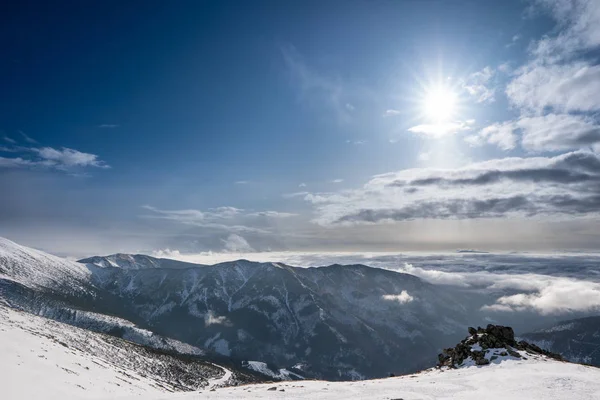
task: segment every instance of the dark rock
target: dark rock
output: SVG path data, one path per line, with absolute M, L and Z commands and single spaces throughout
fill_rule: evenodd
M 477 329 L 470 327 L 468 329 L 470 336 L 459 343 L 455 347 L 444 349 L 442 353 L 438 355 L 438 367 L 446 367 L 455 368 L 463 364 L 467 359 L 471 358 L 476 365 L 486 365 L 490 364 L 490 360 L 486 358 L 487 349 L 502 349 L 499 355 L 505 357 L 509 355 L 518 358 L 522 358 L 521 354 L 517 351 L 523 351 L 534 354 L 541 354 L 559 360 L 563 360 L 559 355 L 548 352 L 533 344 L 523 341 L 516 343 L 513 329 L 510 327 L 489 324 L 486 328 L 477 327 Z M 490 358 L 494 360 L 498 359 L 498 354 L 496 351 Z M 481 350 L 473 350 L 473 345 L 480 345 Z
M 490 361 L 488 359 L 484 358 L 478 358 L 476 361 L 476 365 L 486 365 L 490 364 Z
M 266 390 L 270 391 L 276 391 L 277 389 L 277 387 L 272 387 Z

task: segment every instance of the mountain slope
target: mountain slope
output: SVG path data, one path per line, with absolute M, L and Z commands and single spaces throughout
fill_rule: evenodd
M 540 330 L 522 335 L 523 338 L 536 344 L 541 347 L 560 354 L 570 361 L 589 364 L 600 367 L 600 316 L 596 316 L 565 321 L 545 329 Z
M 92 282 L 119 299 L 134 322 L 154 332 L 240 359 L 263 361 L 281 367 L 299 366 L 297 372 L 305 376 L 333 379 L 357 379 L 410 371 L 426 366 L 428 360 L 421 355 L 436 352 L 443 342 L 456 339 L 467 320 L 467 313 L 458 294 L 447 288 L 436 287 L 410 275 L 358 265 L 300 268 L 274 263 L 257 263 L 241 261 L 184 269 L 136 269 L 104 268 L 93 273 Z
M 3 398 L 11 399 L 28 398 L 104 398 L 134 394 L 150 395 L 175 391 L 186 391 L 210 388 L 216 385 L 237 384 L 255 380 L 244 374 L 234 373 L 222 367 L 191 357 L 185 357 L 159 352 L 106 335 L 95 333 L 15 310 L 0 303 L 0 378 Z

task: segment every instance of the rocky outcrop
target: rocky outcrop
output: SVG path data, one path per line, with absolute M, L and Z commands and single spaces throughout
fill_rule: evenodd
M 498 360 L 514 358 L 518 359 L 525 357 L 525 353 L 532 354 L 541 355 L 558 360 L 563 360 L 560 355 L 544 350 L 537 346 L 524 341 L 516 341 L 513 329 L 509 327 L 489 324 L 486 328 L 479 327 L 476 329 L 469 326 L 468 331 L 470 336 L 465 339 L 452 348 L 444 349 L 442 353 L 438 355 L 438 367 L 447 367 L 454 368 L 466 365 L 487 365 L 494 361 Z

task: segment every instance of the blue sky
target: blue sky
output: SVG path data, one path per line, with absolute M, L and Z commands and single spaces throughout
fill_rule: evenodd
M 600 7 L 592 1 L 518 1 L 276 2 L 104 2 L 89 4 L 20 2 L 8 6 L 0 19 L 2 62 L 0 66 L 0 183 L 4 193 L 0 201 L 0 235 L 37 247 L 72 256 L 112 252 L 150 252 L 168 249 L 184 252 L 298 250 L 307 251 L 446 250 L 464 247 L 511 250 L 592 249 L 600 243 L 594 228 L 600 203 L 598 160 L 600 93 L 598 50 L 600 43 Z

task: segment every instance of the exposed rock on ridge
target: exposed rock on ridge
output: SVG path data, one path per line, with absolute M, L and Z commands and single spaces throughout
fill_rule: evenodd
M 526 354 L 546 356 L 563 362 L 563 358 L 559 355 L 542 349 L 536 345 L 523 341 L 516 341 L 513 329 L 510 327 L 489 324 L 486 328 L 476 328 L 468 327 L 469 336 L 458 344 L 453 348 L 444 349 L 442 353 L 438 355 L 438 361 L 437 368 L 445 367 L 456 368 L 461 366 L 478 365 L 487 365 L 497 360 L 526 358 Z

